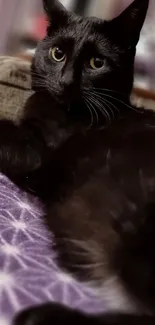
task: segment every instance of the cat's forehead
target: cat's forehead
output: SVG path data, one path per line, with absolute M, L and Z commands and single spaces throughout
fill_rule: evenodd
M 72 15 L 69 19 L 67 24 L 57 30 L 56 35 L 56 36 L 65 38 L 66 39 L 72 39 L 76 40 L 76 42 L 92 42 L 103 39 L 103 34 L 99 33 L 98 27 L 102 22 L 102 26 L 104 25 L 104 21 L 98 20 L 100 19 L 90 17 L 86 18 L 75 16 L 77 15 Z

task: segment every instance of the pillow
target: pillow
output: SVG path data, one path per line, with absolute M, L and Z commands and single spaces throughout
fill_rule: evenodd
M 23 59 L 13 57 L 1 56 L 0 59 L 0 119 L 12 119 L 15 123 L 19 123 L 22 116 L 24 105 L 26 101 L 33 92 L 31 89 L 31 74 L 30 76 L 31 68 L 31 62 L 27 61 Z

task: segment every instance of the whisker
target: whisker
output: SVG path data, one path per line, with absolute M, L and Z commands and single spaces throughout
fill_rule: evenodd
M 116 110 L 118 114 L 119 113 L 119 109 L 112 103 L 106 99 L 104 97 L 104 101 L 108 103 L 110 105 L 115 109 L 115 112 Z
M 106 113 L 103 107 L 99 107 L 101 106 L 99 102 L 96 100 L 95 99 L 95 98 L 90 95 L 89 96 L 90 101 L 91 99 L 92 104 L 94 104 L 99 110 L 106 119 L 107 121 Z
M 90 113 L 91 119 L 91 121 L 89 127 L 90 129 L 93 125 L 93 122 L 94 120 L 92 111 L 89 105 L 89 103 L 87 99 L 85 98 L 84 97 L 84 101 L 86 105 L 86 106 L 88 109 Z
M 39 81 L 41 80 L 35 80 L 34 82 L 36 85 L 45 87 L 46 85 L 46 83 L 44 82 Z
M 100 95 L 104 95 L 102 96 L 107 97 L 119 102 L 120 103 L 129 108 L 133 110 L 142 114 L 144 113 L 137 108 L 133 106 L 128 104 L 124 101 L 116 97 L 112 96 L 113 93 L 123 95 L 121 96 L 125 96 L 125 94 L 115 91 L 109 89 L 105 89 L 105 91 L 107 91 L 111 92 L 111 95 L 105 93 L 103 89 L 102 88 L 102 92 L 98 92 L 98 89 L 100 88 L 95 88 L 91 87 L 89 88 L 85 88 L 86 91 L 86 89 L 90 91 L 90 90 L 95 92 L 96 96 L 97 94 Z
M 92 252 L 96 254 L 97 254 L 96 248 L 96 244 L 93 248 L 93 246 L 95 243 L 94 241 L 88 240 L 87 241 L 80 239 L 80 240 L 72 238 L 73 239 L 66 237 L 58 237 L 60 238 L 56 237 L 61 241 L 64 242 L 73 244 L 74 245 L 76 246 L 74 247 L 78 247 L 84 250 L 82 251 L 85 252 Z M 102 254 L 102 248 L 101 250 L 99 249 L 101 252 Z
M 37 79 L 35 79 L 35 82 L 38 83 L 45 85 L 46 84 L 45 81 Z
M 129 105 L 123 101 L 117 98 L 110 95 L 104 94 L 104 96 L 112 99 L 120 103 L 133 110 L 142 114 L 144 113 L 142 112 L 141 111 L 141 110 L 131 105 Z
M 104 98 L 103 102 L 108 108 L 112 113 L 113 120 L 115 120 L 116 115 L 115 113 L 116 111 L 118 115 L 119 111 L 116 106 L 112 103 L 105 99 Z M 112 108 L 113 106 L 114 110 Z
M 94 87 L 91 86 L 85 89 L 90 90 L 96 90 L 94 91 L 98 90 L 96 91 L 100 90 L 101 92 L 100 91 L 101 95 L 104 91 L 105 94 L 105 90 L 107 92 L 110 92 L 114 94 L 114 93 L 117 94 L 121 95 L 121 96 L 125 97 L 127 96 L 123 93 L 119 91 L 114 90 L 106 88 Z
M 88 97 L 87 96 L 88 103 L 90 104 L 90 105 L 96 116 L 97 125 L 99 121 L 99 117 L 97 112 L 93 105 L 93 102 L 92 104 Z
M 84 269 L 89 269 L 87 270 L 94 268 L 105 266 L 105 264 L 103 263 L 92 263 L 86 264 L 80 263 L 76 264 L 74 263 L 71 265 L 77 268 Z
M 102 100 L 106 101 L 107 102 L 115 108 L 115 111 L 116 109 L 118 113 L 119 111 L 119 110 L 114 104 L 107 100 L 108 99 L 103 98 L 104 97 L 104 93 L 103 96 L 103 97 L 101 95 L 97 95 L 99 94 L 93 91 L 92 94 L 93 94 Z
M 42 75 L 39 73 L 35 71 L 31 70 L 31 75 L 32 75 L 36 76 L 42 79 L 46 78 L 44 77 L 46 76 Z
M 48 87 L 50 91 L 56 93 L 54 94 L 59 94 L 59 90 L 55 89 L 57 88 L 52 87 L 52 85 L 48 84 L 49 85 L 45 88 L 48 89 Z
M 118 113 L 119 111 L 116 107 L 116 106 L 111 103 L 107 100 L 103 98 L 102 97 L 95 94 L 96 93 L 90 93 L 95 96 L 96 100 L 98 98 L 102 103 L 103 101 L 103 104 L 107 106 L 111 113 L 112 113 L 113 118 L 114 120 L 115 116 L 113 109 L 109 106 L 109 104 L 113 106 L 115 109 L 115 111 L 116 109 Z
M 111 119 L 110 114 L 109 114 L 105 108 L 106 107 L 103 107 L 99 101 L 99 100 L 96 99 L 90 95 L 91 100 L 92 100 L 102 114 L 106 119 L 106 120 L 110 125 Z
M 46 82 L 48 82 L 53 85 L 57 85 L 57 82 L 53 81 L 55 80 L 52 80 L 46 76 L 41 75 L 38 73 L 32 71 L 31 75 L 32 73 L 32 76 L 36 77 L 36 79 Z

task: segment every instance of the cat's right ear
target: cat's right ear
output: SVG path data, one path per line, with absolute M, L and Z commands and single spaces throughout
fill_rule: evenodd
M 54 29 L 59 27 L 61 24 L 62 26 L 67 22 L 68 18 L 68 12 L 62 4 L 57 0 L 43 0 L 43 4 L 45 12 L 47 16 L 48 20 Z

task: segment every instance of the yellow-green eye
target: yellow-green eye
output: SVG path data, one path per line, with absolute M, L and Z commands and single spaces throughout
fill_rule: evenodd
M 90 67 L 95 70 L 102 68 L 104 64 L 104 60 L 100 58 L 94 57 L 92 59 L 91 57 L 90 63 Z
M 51 58 L 52 58 L 56 61 L 59 62 L 61 62 L 65 60 L 66 56 L 65 52 L 60 48 L 56 46 L 52 48 L 51 48 L 49 52 L 50 59 Z

